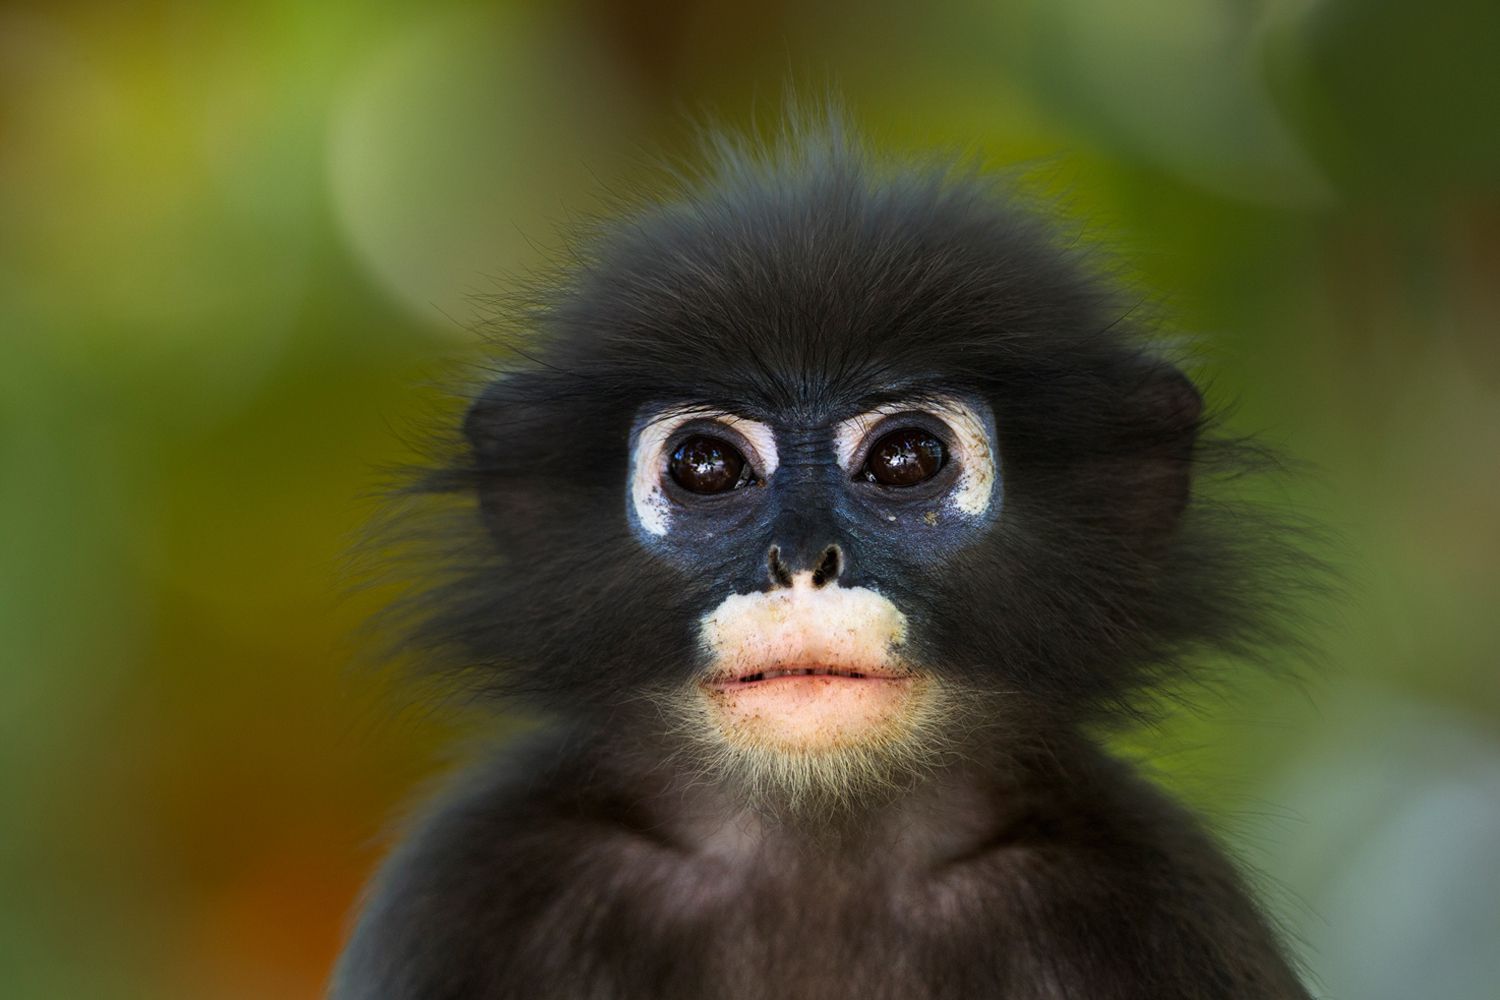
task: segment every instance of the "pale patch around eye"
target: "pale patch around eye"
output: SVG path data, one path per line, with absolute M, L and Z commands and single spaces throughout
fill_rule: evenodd
M 628 501 L 636 523 L 648 534 L 662 536 L 669 531 L 674 505 L 662 485 L 668 462 L 667 448 L 676 432 L 690 421 L 707 421 L 724 426 L 749 444 L 751 452 L 744 456 L 759 477 L 768 478 L 776 469 L 778 462 L 774 436 L 770 428 L 764 424 L 721 411 L 705 408 L 663 410 L 640 421 L 632 438 Z
M 957 462 L 960 468 L 958 479 L 948 496 L 948 502 L 959 511 L 970 516 L 981 516 L 991 507 L 998 477 L 998 470 L 995 456 L 993 419 L 988 411 L 951 397 L 885 405 L 840 423 L 835 430 L 835 453 L 840 466 L 852 476 L 858 471 L 853 467 L 856 455 L 870 433 L 885 417 L 901 413 L 924 413 L 939 419 L 950 430 L 949 460 Z

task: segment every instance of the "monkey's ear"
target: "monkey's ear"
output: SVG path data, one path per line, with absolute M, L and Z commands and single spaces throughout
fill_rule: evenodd
M 471 403 L 465 415 L 462 425 L 463 434 L 475 458 L 482 464 L 491 453 L 496 438 L 495 429 L 503 423 L 503 414 L 506 406 L 498 384 L 491 384 Z
M 542 415 L 527 399 L 523 386 L 503 381 L 488 386 L 471 404 L 463 420 L 462 431 L 469 448 L 471 478 L 485 526 L 499 542 L 509 543 L 535 529 L 545 512 L 542 484 L 534 474 L 527 456 L 515 454 L 517 445 L 529 441 Z
M 1125 505 L 1126 515 L 1150 549 L 1156 549 L 1168 539 L 1188 504 L 1191 495 L 1193 460 L 1204 408 L 1202 395 L 1186 375 L 1168 363 L 1151 364 L 1127 398 L 1128 424 L 1132 427 L 1126 451 L 1132 456 Z

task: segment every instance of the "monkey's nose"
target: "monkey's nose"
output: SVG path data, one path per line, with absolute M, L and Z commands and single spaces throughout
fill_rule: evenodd
M 838 545 L 832 544 L 823 549 L 809 567 L 796 564 L 801 562 L 788 554 L 778 545 L 771 545 L 768 555 L 768 569 L 773 588 L 791 588 L 794 584 L 794 579 L 799 573 L 810 571 L 813 588 L 821 588 L 837 580 L 843 569 L 844 560 L 842 552 Z

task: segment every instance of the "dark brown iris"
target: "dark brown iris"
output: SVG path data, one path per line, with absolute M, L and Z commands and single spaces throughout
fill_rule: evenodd
M 695 435 L 683 441 L 672 454 L 669 466 L 670 475 L 682 487 L 694 493 L 711 494 L 729 491 L 747 482 L 749 470 L 744 457 L 736 447 L 721 439 L 706 435 Z
M 867 457 L 864 472 L 865 479 L 885 486 L 904 487 L 915 485 L 934 477 L 944 464 L 944 445 L 932 434 L 917 427 L 905 427 L 886 433 L 872 446 Z

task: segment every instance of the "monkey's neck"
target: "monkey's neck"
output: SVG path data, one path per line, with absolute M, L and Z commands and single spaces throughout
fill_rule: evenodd
M 935 864 L 1004 843 L 1007 837 L 1028 837 L 1055 812 L 1058 803 L 1090 787 L 1107 760 L 1095 744 L 1083 738 L 1064 735 L 1023 751 L 979 748 L 914 777 L 910 781 L 865 797 L 779 798 L 774 794 L 710 780 L 678 751 L 602 739 L 592 748 L 599 777 L 633 798 L 657 835 L 680 850 L 734 855 L 771 850 L 831 857 L 880 857 L 890 861 Z

